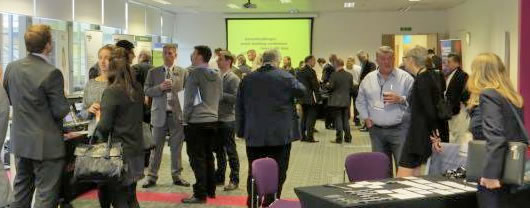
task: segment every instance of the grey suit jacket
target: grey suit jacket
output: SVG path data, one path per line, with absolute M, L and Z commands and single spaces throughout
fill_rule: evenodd
M 8 124 L 9 118 L 9 104 L 7 95 L 3 87 L 0 87 L 0 148 L 3 147 L 7 131 Z M 11 190 L 10 184 L 5 171 L 1 166 L 0 169 L 0 207 L 3 207 L 7 205 L 12 201 L 12 197 L 10 196 Z M 10 158 L 5 158 L 8 159 Z
M 13 107 L 13 115 L 11 141 L 13 152 L 16 156 L 36 160 L 46 160 L 62 158 L 65 153 L 62 131 L 62 121 L 69 111 L 69 105 L 64 94 L 64 82 L 62 73 L 52 65 L 48 63 L 40 57 L 30 54 L 27 57 L 11 63 L 7 66 L 4 79 L 4 85 Z
M 351 97 L 353 96 L 355 89 L 353 85 L 353 76 L 349 73 L 343 70 L 339 70 L 332 74 L 329 82 L 326 87 L 332 93 L 328 101 L 328 106 L 335 107 L 349 107 L 351 104 Z
M 275 146 L 285 145 L 290 143 L 299 136 L 297 131 L 295 105 L 295 98 L 303 97 L 306 90 L 304 86 L 292 75 L 289 72 L 266 65 L 254 72 L 249 74 L 243 78 L 238 94 L 236 106 L 236 129 L 238 137 L 242 137 L 246 139 L 246 145 L 252 147 Z
M 167 104 L 167 93 L 161 90 L 160 85 L 165 79 L 166 75 L 164 71 L 164 66 L 160 66 L 152 69 L 148 72 L 144 87 L 145 95 L 153 98 L 151 109 L 151 124 L 155 127 L 161 127 L 165 124 L 166 120 Z M 173 86 L 171 90 L 172 96 L 171 103 L 170 103 L 174 118 L 177 123 L 180 123 L 182 112 L 181 108 L 179 103 L 177 94 L 184 88 L 184 84 L 188 76 L 188 71 L 180 67 L 175 66 L 171 75 Z

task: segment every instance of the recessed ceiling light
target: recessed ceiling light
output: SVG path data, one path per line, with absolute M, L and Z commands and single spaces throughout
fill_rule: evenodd
M 344 8 L 354 8 L 355 6 L 355 2 L 345 2 L 344 4 Z
M 420 2 L 422 0 L 408 0 L 411 2 Z
M 241 9 L 241 7 L 235 4 L 231 3 L 226 5 L 228 6 L 227 7 L 231 8 L 232 9 Z
M 163 0 L 152 0 L 152 1 L 162 4 L 167 5 L 172 4 L 170 2 Z
M 281 5 L 282 4 L 285 4 L 292 3 L 292 0 L 280 0 Z

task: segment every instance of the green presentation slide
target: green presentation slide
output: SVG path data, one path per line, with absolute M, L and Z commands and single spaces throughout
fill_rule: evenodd
M 301 61 L 307 56 L 311 54 L 311 41 L 312 19 L 308 18 L 302 19 L 227 19 L 227 36 L 228 50 L 237 55 L 242 53 L 246 55 L 246 52 L 250 49 L 255 49 L 259 54 L 268 49 L 278 49 L 282 56 L 290 56 L 292 61 L 292 66 L 297 69 L 299 61 Z

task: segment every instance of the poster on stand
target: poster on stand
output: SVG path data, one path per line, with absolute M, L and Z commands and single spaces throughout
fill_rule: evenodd
M 53 51 L 50 53 L 49 58 L 50 63 L 58 68 L 62 72 L 64 79 L 65 92 L 68 96 L 70 90 L 69 89 L 71 77 L 71 73 L 69 65 L 69 61 L 68 50 L 69 52 L 68 43 L 68 33 L 65 31 L 56 30 L 52 30 L 52 39 Z
M 139 63 L 138 62 L 138 57 L 140 53 L 140 52 L 145 51 L 149 54 L 153 53 L 152 52 L 153 43 L 152 42 L 152 37 L 144 36 L 135 36 L 135 40 L 136 44 L 135 51 L 136 56 L 134 60 L 133 59 L 133 64 Z
M 152 54 L 152 62 L 153 66 L 162 66 L 163 64 L 163 44 L 161 43 L 154 43 Z
M 131 42 L 132 43 L 136 42 L 134 41 L 134 37 L 133 35 L 119 34 L 114 34 L 113 36 L 112 34 L 113 43 L 117 43 L 120 40 L 127 40 Z
M 456 54 L 462 57 L 462 47 L 461 40 L 453 39 L 449 40 L 440 40 L 440 44 L 442 63 L 442 68 L 444 72 L 444 73 L 448 71 L 448 55 L 451 54 Z
M 85 69 L 87 70 L 86 73 L 89 74 L 88 70 L 97 63 L 98 59 L 98 53 L 99 49 L 103 46 L 103 33 L 100 31 L 85 31 L 85 46 L 86 64 Z M 87 78 L 88 80 L 88 75 Z

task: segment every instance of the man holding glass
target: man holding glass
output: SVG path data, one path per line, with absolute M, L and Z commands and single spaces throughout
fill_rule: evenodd
M 408 129 L 408 114 L 407 110 L 408 104 L 407 99 L 414 81 L 413 76 L 402 70 L 394 67 L 394 52 L 389 46 L 383 46 L 378 49 L 376 55 L 376 61 L 378 65 L 378 70 L 369 73 L 362 81 L 359 90 L 358 96 L 355 103 L 358 109 L 360 117 L 365 121 L 366 126 L 369 130 L 371 139 L 372 151 L 386 153 L 390 159 L 393 156 L 396 165 L 399 160 L 402 147 L 405 140 Z M 392 176 L 392 164 L 391 164 L 389 176 Z
M 181 153 L 184 140 L 184 132 L 182 124 L 182 111 L 178 99 L 177 92 L 183 89 L 184 83 L 188 76 L 188 72 L 183 68 L 176 66 L 177 48 L 177 44 L 166 44 L 163 48 L 164 65 L 150 70 L 147 76 L 144 89 L 146 95 L 153 98 L 151 109 L 151 124 L 153 127 L 153 137 L 155 141 L 155 147 L 151 155 L 147 180 L 141 187 L 148 188 L 155 186 L 158 178 L 158 172 L 161 162 L 163 149 L 167 134 L 169 131 L 169 145 L 171 153 L 171 173 L 174 185 L 187 186 L 191 185 L 180 177 L 182 170 Z

